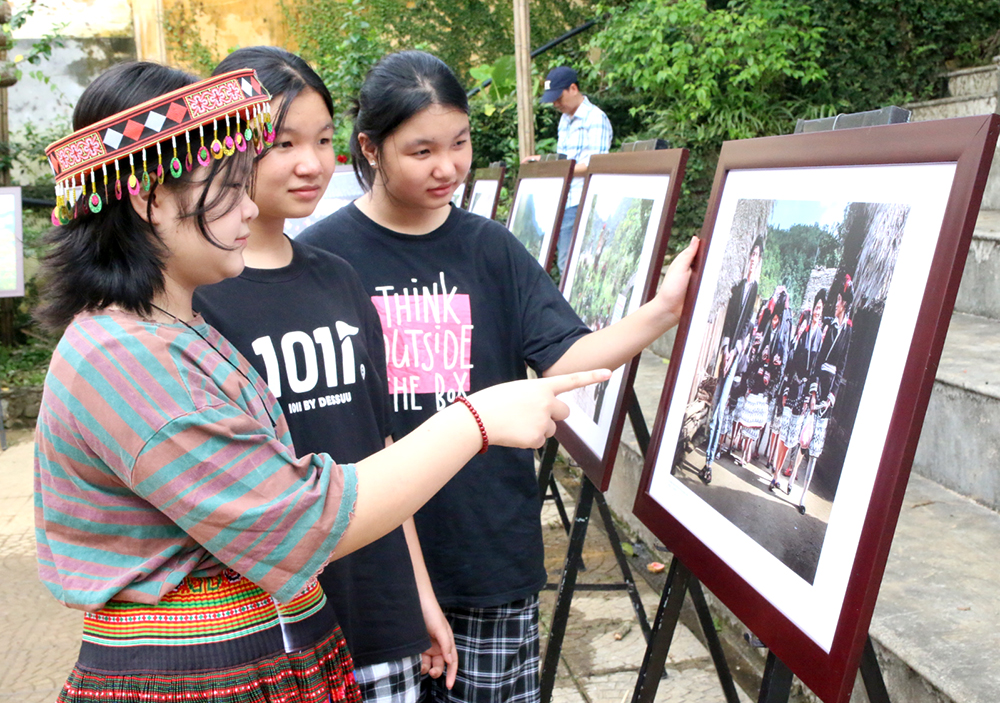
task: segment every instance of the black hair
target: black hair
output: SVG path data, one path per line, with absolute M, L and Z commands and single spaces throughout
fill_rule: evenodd
M 826 288 L 819 289 L 814 297 L 814 301 L 810 310 L 810 314 L 815 308 L 817 303 L 822 301 L 825 307 L 827 294 L 827 290 Z
M 42 259 L 43 301 L 35 316 L 46 326 L 55 330 L 68 324 L 77 313 L 113 305 L 149 317 L 153 298 L 164 289 L 164 268 L 169 252 L 149 220 L 158 180 L 153 175 L 145 219 L 136 212 L 129 198 L 125 181 L 131 172 L 126 159 L 120 159 L 121 199 L 115 198 L 113 164 L 108 164 L 112 175 L 105 193 L 101 193 L 103 175 L 98 178 L 98 191 L 104 202 L 100 213 L 92 213 L 84 199 L 68 204 L 73 216 L 67 224 L 50 229 L 45 239 L 49 251 Z M 117 65 L 94 80 L 81 96 L 73 115 L 73 129 L 77 130 L 198 80 L 187 73 L 151 62 L 134 62 Z M 248 185 L 252 175 L 252 148 L 189 172 L 185 170 L 175 179 L 166 168 L 163 187 L 181 189 L 182 218 L 193 218 L 202 237 L 215 246 L 226 249 L 209 233 L 208 224 L 236 208 L 242 197 L 240 189 L 224 188 L 209 199 L 209 188 L 216 179 Z M 154 145 L 134 154 L 135 164 L 142 164 L 144 155 L 151 173 L 160 162 Z
M 842 291 L 840 294 L 845 305 L 845 309 L 849 309 L 853 303 L 854 297 L 853 283 L 850 276 L 845 274 L 845 278 L 843 282 Z
M 764 237 L 761 235 L 755 239 L 750 251 L 752 252 L 754 248 L 758 249 L 761 256 L 763 256 L 764 250 L 764 246 L 765 242 Z
M 329 90 L 320 77 L 302 58 L 281 48 L 270 46 L 254 46 L 235 50 L 219 63 L 213 71 L 212 76 L 231 71 L 248 68 L 254 69 L 260 82 L 273 98 L 282 97 L 282 102 L 274 117 L 274 131 L 279 134 L 291 103 L 302 91 L 311 89 L 321 97 L 332 119 L 334 115 L 333 101 Z M 261 158 L 269 152 L 264 151 Z
M 354 171 L 361 186 L 367 193 L 374 183 L 375 170 L 368 162 L 361 149 L 359 134 L 365 134 L 380 156 L 386 139 L 403 123 L 428 106 L 436 104 L 469 113 L 469 103 L 465 92 L 452 70 L 439 58 L 422 51 L 405 51 L 385 56 L 367 74 L 352 111 L 354 126 L 351 139 L 351 153 Z

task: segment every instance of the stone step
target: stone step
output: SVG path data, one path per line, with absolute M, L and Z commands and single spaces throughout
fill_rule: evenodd
M 913 467 L 870 630 L 892 700 L 913 703 L 995 703 L 1000 680 L 1000 601 L 995 597 L 996 564 L 1000 562 L 1000 514 L 917 473 Z M 984 330 L 977 320 L 959 315 L 953 321 L 924 428 L 924 437 L 939 413 L 933 409 L 944 389 L 949 393 L 955 381 L 964 381 L 965 403 L 997 401 L 989 385 L 1000 385 L 1000 377 L 983 368 L 966 369 L 962 363 L 979 357 L 963 354 L 963 342 L 980 337 Z M 644 462 L 628 422 L 606 499 L 614 512 L 655 554 L 660 540 L 635 518 L 631 510 Z M 653 425 L 668 364 L 648 349 L 642 355 L 634 389 L 649 426 Z M 738 652 L 738 666 L 752 666 L 760 675 L 764 662 L 761 651 L 748 648 L 743 641 L 745 629 L 721 603 L 711 602 L 730 652 Z M 976 464 L 997 473 L 998 457 L 986 451 Z M 860 684 L 856 685 L 852 703 L 868 703 Z M 984 321 L 985 330 L 1000 331 L 1000 323 Z M 1000 448 L 994 417 L 992 448 Z M 984 425 L 977 417 L 975 423 L 965 419 L 965 428 Z M 925 438 L 917 456 L 926 456 Z M 817 700 L 807 692 L 797 700 Z M 967 436 L 969 443 L 987 441 Z
M 956 70 L 943 75 L 947 81 L 948 93 L 952 97 L 996 94 L 1000 88 L 998 64 Z
M 997 96 L 995 92 L 979 95 L 950 97 L 907 104 L 905 108 L 911 111 L 910 122 L 916 122 L 993 113 L 997 111 Z
M 978 218 L 955 305 L 955 311 L 1000 320 L 1000 210 L 981 210 Z
M 957 313 L 952 318 L 912 470 L 995 510 L 1000 509 L 1000 354 L 1000 321 Z

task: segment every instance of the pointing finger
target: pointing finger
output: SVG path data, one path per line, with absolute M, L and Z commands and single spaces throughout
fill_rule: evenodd
M 554 394 L 558 395 L 574 389 L 608 380 L 611 376 L 611 371 L 607 369 L 599 369 L 591 371 L 578 372 L 551 377 L 541 380 L 547 384 Z

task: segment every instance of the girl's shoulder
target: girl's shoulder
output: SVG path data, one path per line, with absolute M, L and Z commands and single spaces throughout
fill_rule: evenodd
M 197 318 L 188 325 L 151 322 L 131 313 L 118 310 L 79 313 L 67 328 L 57 347 L 50 371 L 70 381 L 68 388 L 80 384 L 89 389 L 97 389 L 106 398 L 110 391 L 124 398 L 132 398 L 135 404 L 161 408 L 167 398 L 176 413 L 185 413 L 226 402 L 222 388 L 232 375 L 253 373 L 251 368 L 214 328 Z

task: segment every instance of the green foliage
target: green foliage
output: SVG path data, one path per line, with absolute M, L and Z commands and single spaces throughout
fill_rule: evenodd
M 7 387 L 16 386 L 41 385 L 44 380 L 55 344 L 57 340 L 47 337 L 40 338 L 29 338 L 26 343 L 15 347 L 0 346 L 0 385 Z
M 492 63 L 503 56 L 511 54 L 514 44 L 512 2 L 487 3 L 470 0 L 368 0 L 385 34 L 391 38 L 394 48 L 424 47 L 447 63 L 466 84 L 472 67 Z M 531 5 L 531 30 L 533 47 L 548 41 L 583 23 L 591 16 L 589 4 L 567 0 L 546 0 Z
M 787 230 L 768 227 L 766 252 L 762 264 L 759 291 L 763 298 L 769 298 L 778 284 L 784 285 L 788 292 L 789 305 L 798 305 L 804 295 L 812 270 L 816 267 L 830 267 L 839 265 L 844 242 L 838 235 L 816 224 L 796 224 Z
M 203 26 L 214 26 L 211 22 L 207 22 L 203 3 L 198 0 L 191 0 L 191 2 L 175 2 L 163 8 L 163 26 L 167 46 L 173 61 L 181 68 L 203 77 L 209 76 L 221 59 L 203 40 L 199 28 Z
M 826 78 L 820 60 L 823 33 L 814 24 L 810 8 L 793 0 L 746 0 L 712 11 L 703 0 L 643 0 L 623 6 L 605 8 L 608 18 L 592 39 L 590 53 L 596 60 L 579 68 L 584 84 L 603 89 L 609 96 L 634 94 L 627 119 L 609 114 L 615 133 L 615 144 L 640 138 L 659 137 L 691 150 L 671 243 L 676 252 L 701 228 L 719 150 L 722 142 L 790 131 L 802 110 L 794 93 Z M 601 95 L 594 103 L 611 103 Z
M 337 115 L 345 113 L 358 93 L 368 70 L 391 49 L 389 37 L 380 25 L 378 13 L 362 0 L 315 0 L 308 2 L 282 5 L 291 37 L 298 46 L 300 55 L 308 61 L 322 78 L 332 94 Z
M 474 79 L 480 83 L 481 89 L 478 95 L 482 96 L 490 103 L 500 100 L 508 99 L 516 95 L 516 68 L 514 56 L 510 55 L 501 57 L 491 65 L 478 66 L 470 69 L 470 73 Z M 487 80 L 491 82 L 487 85 L 483 85 Z
M 644 0 L 623 8 L 612 8 L 606 24 L 594 38 L 593 45 L 601 54 L 591 76 L 622 92 L 627 88 L 639 91 L 652 103 L 648 113 L 652 124 L 677 135 L 693 145 L 717 144 L 724 140 L 747 138 L 774 132 L 794 121 L 780 98 L 794 86 L 802 86 L 826 77 L 820 65 L 821 31 L 813 25 L 809 8 L 796 0 L 746 0 L 719 11 L 709 11 L 703 0 Z
M 936 97 L 940 87 L 937 77 L 946 67 L 987 64 L 1000 48 L 1000 3 L 993 0 L 879 0 L 860 2 L 855 0 L 805 0 L 804 5 L 810 7 L 815 25 L 823 30 L 822 62 L 829 77 L 804 96 L 812 103 L 836 105 L 838 111 L 849 112 L 879 108 L 891 104 L 899 105 L 913 100 Z
M 334 147 L 338 154 L 349 154 L 352 123 L 348 113 L 368 71 L 379 59 L 391 50 L 388 37 L 375 28 L 379 26 L 378 15 L 362 0 L 314 0 L 309 2 L 291 4 L 282 2 L 282 7 L 292 40 L 298 45 L 300 55 L 312 65 L 331 92 L 334 104 L 334 121 L 336 125 Z
M 26 54 L 14 56 L 14 64 L 18 67 L 14 73 L 18 81 L 22 78 L 21 64 L 39 65 L 43 61 L 51 58 L 53 49 L 65 46 L 61 33 L 68 23 L 55 25 L 52 30 L 33 42 Z M 0 28 L 3 34 L 9 37 L 14 32 L 21 28 L 34 13 L 37 6 L 37 0 L 31 0 L 12 13 L 10 21 L 4 24 Z M 40 72 L 31 72 L 32 77 L 47 84 L 49 83 L 49 77 Z
M 637 268 L 653 203 L 651 199 L 625 198 L 605 222 L 594 207 L 583 230 L 580 252 L 581 260 L 574 282 L 570 302 L 583 321 L 594 329 L 601 329 L 612 323 L 617 306 L 621 298 L 621 310 L 627 309 L 634 287 Z
M 52 185 L 54 181 L 50 167 L 44 152 L 46 146 L 72 131 L 69 118 L 68 114 L 40 129 L 34 122 L 27 122 L 18 130 L 12 134 L 8 144 L 0 143 L 0 168 L 10 168 L 13 182 L 20 185 Z

